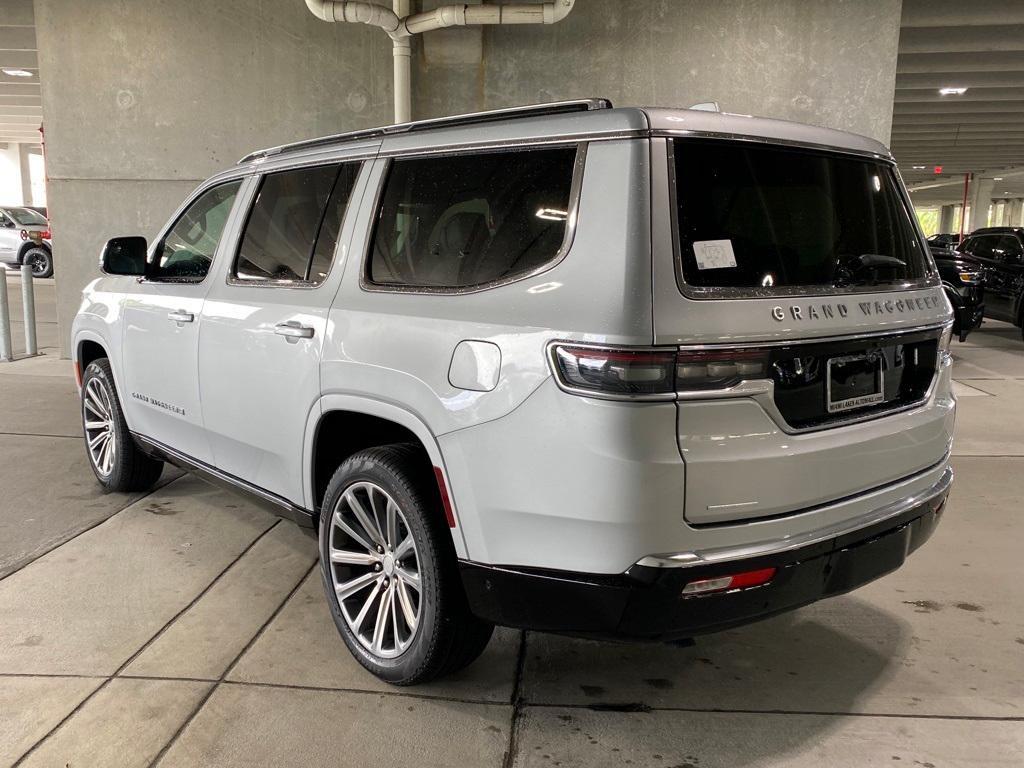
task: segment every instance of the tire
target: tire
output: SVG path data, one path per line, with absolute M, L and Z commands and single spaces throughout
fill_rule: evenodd
M 339 633 L 356 660 L 381 680 L 401 687 L 422 683 L 466 667 L 484 651 L 494 627 L 470 614 L 458 573 L 455 552 L 429 467 L 416 445 L 400 444 L 367 449 L 352 456 L 336 470 L 326 490 L 319 534 L 321 571 L 331 613 Z
M 160 477 L 164 462 L 148 456 L 141 451 L 132 439 L 121 408 L 109 362 L 105 357 L 90 362 L 83 375 L 81 410 L 89 464 L 101 485 L 109 492 L 136 492 L 150 490 Z
M 52 254 L 47 249 L 37 246 L 28 249 L 22 256 L 22 264 L 27 264 L 32 265 L 33 278 L 48 278 L 53 276 L 54 271 Z

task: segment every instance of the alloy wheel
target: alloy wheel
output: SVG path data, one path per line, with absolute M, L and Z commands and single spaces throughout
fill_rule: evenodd
M 338 603 L 349 629 L 367 651 L 380 658 L 394 658 L 402 654 L 412 643 L 418 629 L 422 603 L 422 593 L 419 555 L 405 515 L 399 506 L 383 488 L 371 482 L 359 482 L 351 485 L 342 493 L 332 513 L 329 531 L 329 569 Z
M 48 259 L 44 256 L 40 254 L 35 254 L 30 259 L 30 264 L 33 276 L 38 277 L 45 275 L 49 267 Z
M 111 474 L 114 464 L 117 446 L 113 415 L 112 398 L 105 385 L 100 378 L 90 378 L 86 384 L 83 396 L 83 411 L 85 435 L 91 460 L 98 473 L 105 478 Z

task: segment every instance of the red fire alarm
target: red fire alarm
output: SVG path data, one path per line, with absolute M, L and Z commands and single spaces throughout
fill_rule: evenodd
M 934 168 L 934 174 L 941 174 L 943 171 L 943 166 L 937 164 Z

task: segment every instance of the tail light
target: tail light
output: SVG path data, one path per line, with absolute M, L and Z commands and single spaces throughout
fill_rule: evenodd
M 634 349 L 562 345 L 554 345 L 552 356 L 557 377 L 563 388 L 574 393 L 609 398 L 640 399 L 672 399 L 677 391 L 711 390 L 730 387 L 746 379 L 763 379 L 767 377 L 768 355 L 767 350 L 742 348 L 718 350 Z
M 48 227 L 47 229 L 39 233 L 41 239 L 48 240 L 52 239 L 52 235 L 51 231 Z

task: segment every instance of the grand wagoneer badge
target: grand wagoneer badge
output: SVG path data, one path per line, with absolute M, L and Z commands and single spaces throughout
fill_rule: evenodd
M 894 315 L 917 312 L 937 308 L 942 300 L 938 294 L 921 297 L 888 299 L 884 300 L 862 301 L 853 303 L 833 302 L 808 303 L 804 305 L 791 305 L 787 308 L 776 306 L 771 309 L 772 317 L 777 321 L 784 321 L 788 316 L 797 321 L 843 318 L 847 318 L 852 314 L 860 317 Z

